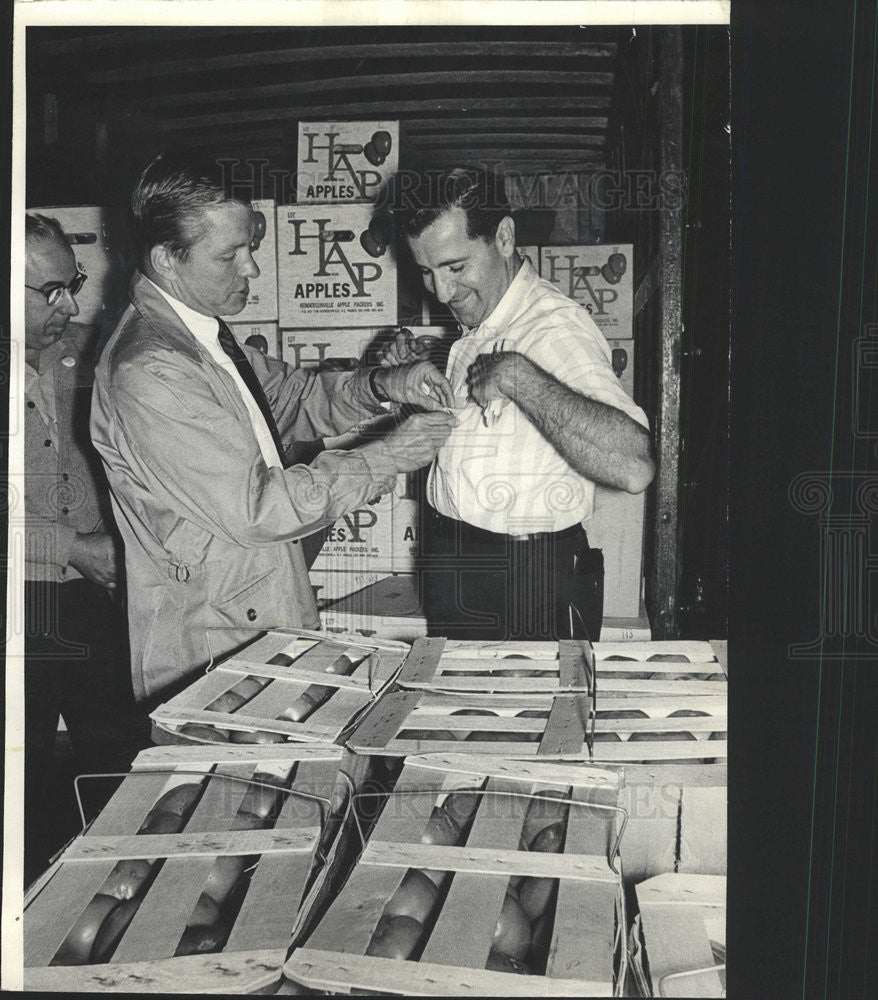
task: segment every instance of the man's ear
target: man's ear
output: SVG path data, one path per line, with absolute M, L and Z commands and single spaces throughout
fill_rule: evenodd
M 169 249 L 165 244 L 157 244 L 150 249 L 149 254 L 149 264 L 157 275 L 168 280 L 172 280 L 176 275 L 176 259 Z
M 507 215 L 499 223 L 495 237 L 495 244 L 503 257 L 510 258 L 515 254 L 515 224 L 512 216 Z

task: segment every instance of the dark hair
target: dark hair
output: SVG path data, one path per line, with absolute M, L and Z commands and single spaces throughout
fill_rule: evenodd
M 160 154 L 145 169 L 135 185 L 130 204 L 130 219 L 131 233 L 141 262 L 155 245 L 166 245 L 177 258 L 185 260 L 192 246 L 206 231 L 203 216 L 204 210 L 233 200 L 223 171 L 217 162 L 199 162 L 173 154 Z
M 438 170 L 408 171 L 398 176 L 393 214 L 402 234 L 415 238 L 446 212 L 454 208 L 459 208 L 466 212 L 468 237 L 489 241 L 493 239 L 503 218 L 512 214 L 512 208 L 506 195 L 503 176 L 481 167 L 469 166 L 457 166 Z
M 54 241 L 64 246 L 69 246 L 61 224 L 54 218 L 36 213 L 26 213 L 26 241 L 33 240 L 41 242 L 50 242 Z

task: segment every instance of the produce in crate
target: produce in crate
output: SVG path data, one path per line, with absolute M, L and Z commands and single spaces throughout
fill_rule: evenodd
M 312 988 L 354 994 L 373 992 L 412 995 L 611 995 L 624 979 L 625 956 L 620 929 L 625 923 L 621 877 L 614 866 L 622 816 L 616 805 L 621 785 L 620 772 L 581 764 L 545 763 L 457 753 L 437 753 L 407 758 L 349 878 L 310 934 L 296 945 L 284 969 L 287 976 Z M 524 840 L 525 824 L 529 840 L 547 849 L 533 851 Z
M 334 844 L 320 818 L 329 816 L 342 753 L 340 747 L 158 747 L 141 754 L 105 809 L 82 835 L 71 842 L 49 872 L 32 887 L 25 901 L 24 932 L 25 985 L 31 990 L 74 991 L 175 992 L 189 981 L 218 992 L 242 992 L 279 980 L 280 968 L 301 915 L 300 904 L 321 887 L 319 860 Z M 180 832 L 151 833 L 166 826 Z
M 151 713 L 157 742 L 168 742 L 167 733 L 178 741 L 183 737 L 197 742 L 266 743 L 306 740 L 324 743 L 335 742 L 345 729 L 375 700 L 383 684 L 395 675 L 409 647 L 404 644 L 375 641 L 289 629 L 269 632 L 218 664 L 184 690 Z

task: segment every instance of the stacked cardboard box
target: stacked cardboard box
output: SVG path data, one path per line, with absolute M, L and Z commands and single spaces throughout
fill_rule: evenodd
M 259 219 L 261 237 L 258 248 L 254 252 L 254 259 L 260 271 L 259 277 L 249 280 L 250 289 L 247 303 L 243 311 L 230 319 L 229 323 L 239 342 L 248 344 L 274 357 L 280 357 L 280 347 L 278 334 L 277 248 L 276 225 L 276 206 L 274 200 L 253 200 L 252 206 Z M 256 338 L 262 337 L 265 345 Z
M 614 354 L 614 367 L 628 395 L 634 396 L 633 288 L 633 245 L 543 246 L 540 252 L 541 276 L 556 285 L 568 296 L 583 305 L 608 341 Z M 586 523 L 590 544 L 603 550 L 605 567 L 604 598 L 604 617 L 637 620 L 641 608 L 643 530 L 645 498 L 643 494 L 634 496 L 620 491 L 598 488 L 593 517 Z

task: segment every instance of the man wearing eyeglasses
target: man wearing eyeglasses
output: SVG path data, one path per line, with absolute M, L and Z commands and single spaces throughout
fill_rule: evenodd
M 116 596 L 120 551 L 115 540 L 106 479 L 88 435 L 95 329 L 70 322 L 80 313 L 75 297 L 86 281 L 56 219 L 27 213 L 25 237 L 25 568 L 26 880 L 38 873 L 69 834 L 58 829 L 57 814 L 45 811 L 60 793 L 70 798 L 63 804 L 73 810 L 68 781 L 55 774 L 54 756 L 59 714 L 66 721 L 78 773 L 126 769 L 139 738 L 127 728 L 133 725 L 133 695 L 128 671 L 125 614 Z

